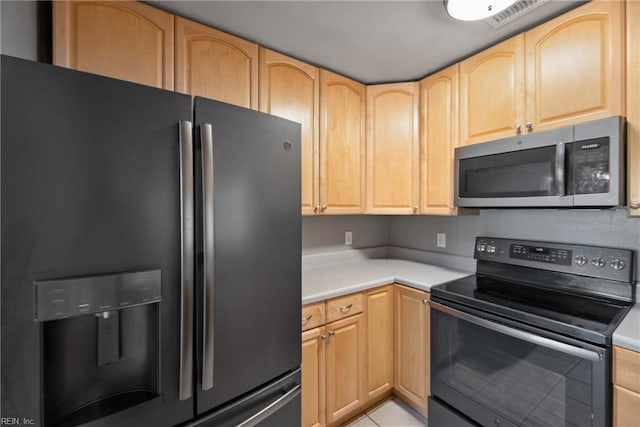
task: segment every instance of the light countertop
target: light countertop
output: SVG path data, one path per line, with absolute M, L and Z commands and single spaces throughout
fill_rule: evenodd
M 627 349 L 640 352 L 640 303 L 636 303 L 627 314 L 623 321 L 613 334 L 612 340 L 614 345 L 626 348 Z
M 473 274 L 473 272 L 460 270 L 411 260 L 379 258 L 371 258 L 367 259 L 352 259 L 347 262 L 308 266 L 302 269 L 302 305 L 347 294 L 391 283 L 399 283 L 427 291 L 434 285 L 450 281 Z

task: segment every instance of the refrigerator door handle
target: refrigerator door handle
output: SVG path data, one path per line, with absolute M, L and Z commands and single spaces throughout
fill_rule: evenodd
M 254 427 L 272 415 L 286 405 L 298 395 L 301 391 L 301 387 L 298 383 L 296 386 L 289 390 L 281 397 L 244 421 L 238 424 L 237 427 Z
M 179 388 L 179 400 L 186 400 L 192 398 L 193 378 L 193 333 L 194 285 L 194 253 L 195 249 L 194 228 L 194 189 L 193 134 L 192 123 L 188 121 L 179 121 L 179 130 L 180 169 L 181 229 L 181 290 L 180 365 Z
M 200 127 L 202 147 L 202 173 L 203 237 L 203 269 L 204 273 L 203 288 L 203 355 L 202 378 L 202 390 L 210 390 L 213 386 L 214 350 L 214 295 L 215 289 L 214 256 L 214 170 L 212 124 L 204 123 Z

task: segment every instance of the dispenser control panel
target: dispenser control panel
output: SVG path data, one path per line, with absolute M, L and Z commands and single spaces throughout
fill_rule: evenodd
M 149 270 L 126 273 L 39 281 L 34 283 L 35 289 L 35 317 L 37 321 L 46 321 L 77 316 L 83 314 L 104 312 L 161 301 L 161 270 Z

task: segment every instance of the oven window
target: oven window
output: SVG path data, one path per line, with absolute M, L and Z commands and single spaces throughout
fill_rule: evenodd
M 525 197 L 530 196 L 548 196 L 557 195 L 554 175 L 556 146 L 548 146 L 539 148 L 464 159 L 459 160 L 459 196 L 465 198 Z
M 436 397 L 445 398 L 450 405 L 472 417 L 465 409 L 472 406 L 485 408 L 491 419 L 495 415 L 517 426 L 592 426 L 592 362 L 518 339 L 432 309 L 432 392 Z

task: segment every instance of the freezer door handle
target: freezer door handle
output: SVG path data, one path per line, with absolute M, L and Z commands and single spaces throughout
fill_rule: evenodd
M 194 285 L 194 253 L 195 249 L 194 228 L 194 190 L 193 135 L 192 123 L 188 121 L 179 121 L 180 178 L 181 250 L 181 293 L 180 362 L 179 391 L 179 400 L 185 400 L 192 397 L 193 359 L 193 333 Z
M 214 170 L 212 124 L 205 123 L 200 126 L 202 149 L 202 190 L 203 220 L 203 270 L 204 274 L 203 287 L 203 345 L 202 390 L 210 390 L 213 386 L 214 348 L 214 294 L 215 290 L 214 257 Z
M 301 392 L 301 387 L 298 383 L 296 386 L 289 390 L 279 398 L 249 418 L 237 425 L 237 427 L 253 427 L 257 425 L 268 418 L 290 402 L 292 400 Z

